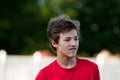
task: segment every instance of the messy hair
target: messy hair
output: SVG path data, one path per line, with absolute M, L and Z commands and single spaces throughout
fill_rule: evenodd
M 51 18 L 49 22 L 47 30 L 48 36 L 50 42 L 50 46 L 55 52 L 56 50 L 56 49 L 53 45 L 52 47 L 52 42 L 50 41 L 54 40 L 57 44 L 59 41 L 59 37 L 60 33 L 71 31 L 73 29 L 75 29 L 77 31 L 78 37 L 80 33 L 79 32 L 79 28 L 80 24 L 79 21 L 74 20 L 70 20 L 72 19 L 67 15 L 61 14 L 63 15 L 61 15 L 57 17 Z

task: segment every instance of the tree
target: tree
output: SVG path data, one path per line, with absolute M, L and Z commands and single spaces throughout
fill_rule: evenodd
M 56 16 L 60 14 L 68 14 L 72 19 L 76 19 L 80 21 L 81 25 L 81 29 L 80 30 L 81 34 L 80 39 L 80 46 L 78 52 L 79 53 L 86 53 L 90 56 L 93 56 L 95 52 L 96 52 L 104 48 L 109 48 L 107 49 L 113 50 L 117 48 L 119 48 L 120 44 L 119 42 L 120 38 L 120 26 L 119 19 L 120 10 L 119 12 L 120 5 L 120 1 L 118 0 L 51 0 L 25 0 L 27 1 L 21 0 L 1 0 L 0 3 L 0 30 L 0 49 L 6 49 L 8 52 L 8 54 L 32 54 L 33 51 L 38 50 L 45 49 L 49 49 L 49 44 L 46 32 L 47 25 L 50 18 L 54 16 Z

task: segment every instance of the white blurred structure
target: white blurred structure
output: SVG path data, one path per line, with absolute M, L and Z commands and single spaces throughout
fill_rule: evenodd
M 120 59 L 119 59 L 113 55 L 112 55 L 110 51 L 106 49 L 104 49 L 100 51 L 96 57 L 96 62 L 98 65 L 100 71 L 101 79 L 102 80 L 120 80 L 120 75 L 119 77 L 120 73 Z
M 39 64 L 41 61 L 42 56 L 40 51 L 35 51 L 35 53 L 33 55 L 33 60 L 35 64 Z
M 99 67 L 103 67 L 105 63 L 105 62 L 109 61 L 110 57 L 111 59 L 111 54 L 109 50 L 105 49 L 104 49 L 100 51 L 96 57 L 96 61 Z
M 0 51 L 0 64 L 5 64 L 7 55 L 7 52 L 3 49 L 1 50 Z
M 6 62 L 4 63 L 4 67 L 3 65 L 3 61 L 1 65 L 0 63 L 0 80 L 35 80 L 35 78 L 37 75 L 39 71 L 40 70 L 44 67 L 46 66 L 56 59 L 56 57 L 54 56 L 44 57 L 46 56 L 42 54 L 46 54 L 45 52 L 43 53 L 42 51 L 38 52 L 40 51 L 36 51 L 36 52 L 32 54 L 34 55 L 28 56 L 22 56 L 10 55 L 6 56 Z M 112 61 L 114 60 L 111 58 L 108 60 L 103 57 L 100 58 L 104 59 L 103 61 L 105 61 L 103 66 L 102 67 L 101 69 L 100 67 L 101 79 L 102 80 L 120 80 L 120 60 L 115 61 L 117 60 Z M 91 58 L 85 58 L 88 59 L 92 61 L 98 63 L 100 59 L 102 61 L 101 59 L 97 58 L 99 59 Z M 0 58 L 2 59 L 1 56 Z M 100 62 L 99 64 L 101 64 Z
M 0 80 L 5 80 L 5 76 L 6 78 L 5 74 L 6 76 L 6 68 L 5 70 L 6 66 L 7 53 L 3 48 L 1 51 L 0 49 Z

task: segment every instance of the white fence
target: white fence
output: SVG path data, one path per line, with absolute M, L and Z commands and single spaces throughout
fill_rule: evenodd
M 5 63 L 0 63 L 0 80 L 34 80 L 35 78 L 35 77 L 41 68 L 42 68 L 50 63 L 55 60 L 55 57 L 51 58 L 41 58 L 41 61 L 37 62 L 36 63 L 33 57 L 34 56 L 7 56 L 6 61 Z M 101 76 L 101 80 L 120 80 L 120 63 L 119 59 L 118 61 L 111 61 L 113 60 L 106 62 L 105 63 L 103 66 L 99 67 Z M 95 62 L 97 61 L 93 58 L 86 58 L 94 62 Z

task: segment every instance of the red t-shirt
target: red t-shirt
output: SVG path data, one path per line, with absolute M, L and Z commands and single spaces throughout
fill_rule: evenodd
M 80 59 L 76 58 L 77 60 L 77 65 L 75 67 L 68 69 L 67 69 L 60 67 L 60 66 L 57 62 L 56 60 L 46 67 L 41 70 L 38 74 L 35 80 L 100 80 L 99 72 L 98 68 L 96 64 L 90 61 L 84 59 Z

